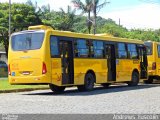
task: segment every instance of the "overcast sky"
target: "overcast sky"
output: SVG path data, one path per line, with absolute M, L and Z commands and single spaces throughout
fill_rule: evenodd
M 131 28 L 138 28 L 147 29 L 151 28 L 152 29 L 156 29 L 160 28 L 160 0 L 109 0 L 110 2 L 110 4 L 106 5 L 105 8 L 101 9 L 101 11 L 97 14 L 105 18 L 110 18 L 117 22 L 118 23 L 120 17 L 120 21 L 121 25 L 130 29 Z M 37 1 L 39 7 L 40 6 L 49 4 L 51 8 L 52 9 L 57 11 L 60 8 L 66 9 L 68 4 L 74 7 L 70 0 L 32 0 L 33 2 Z M 13 2 L 25 2 L 28 0 L 11 0 L 13 4 Z M 7 2 L 10 0 L 0 0 L 0 2 Z M 100 2 L 103 2 L 105 0 L 100 0 Z

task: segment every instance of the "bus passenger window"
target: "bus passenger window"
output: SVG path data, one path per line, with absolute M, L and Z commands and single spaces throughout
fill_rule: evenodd
M 127 53 L 126 48 L 124 43 L 118 43 L 118 58 L 123 59 L 127 58 Z
M 51 36 L 50 39 L 50 48 L 51 56 L 54 57 L 58 56 L 59 54 L 58 45 L 58 41 L 57 37 L 53 36 Z
M 153 51 L 153 43 L 151 42 L 144 42 L 145 45 L 147 50 L 147 55 L 152 55 Z
M 160 45 L 158 45 L 158 56 L 160 59 Z
M 129 44 L 127 45 L 128 51 L 129 59 L 138 59 L 138 53 L 137 48 L 135 44 Z
M 76 42 L 75 45 L 75 57 L 86 57 L 84 58 L 89 57 L 89 47 L 87 45 L 87 41 L 82 39 L 77 39 L 79 40 L 75 41 Z
M 99 41 L 93 41 L 93 47 L 94 57 L 97 58 L 103 58 L 104 56 L 104 47 L 103 42 Z

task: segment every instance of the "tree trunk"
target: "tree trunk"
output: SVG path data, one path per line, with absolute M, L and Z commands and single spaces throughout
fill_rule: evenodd
M 93 8 L 93 12 L 94 16 L 93 25 L 94 29 L 93 27 L 93 34 L 96 34 L 96 5 L 95 0 L 94 1 L 93 5 L 94 3 Z
M 7 59 L 8 57 L 8 45 L 4 45 L 6 54 Z
M 91 23 L 90 14 L 90 10 L 88 13 L 88 19 L 87 21 L 88 31 L 90 35 L 91 27 Z

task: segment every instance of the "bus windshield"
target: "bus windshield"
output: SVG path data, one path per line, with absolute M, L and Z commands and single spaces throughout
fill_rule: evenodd
M 32 50 L 39 49 L 41 48 L 44 37 L 44 33 L 42 32 L 34 32 L 30 33 L 26 33 L 13 35 L 11 39 L 11 45 L 13 50 L 15 51 L 19 51 Z
M 146 42 L 144 43 L 147 49 L 147 55 L 152 55 L 152 42 Z

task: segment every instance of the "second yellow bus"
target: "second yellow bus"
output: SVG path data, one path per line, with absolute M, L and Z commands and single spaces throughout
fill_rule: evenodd
M 148 65 L 148 76 L 149 76 L 147 81 L 144 82 L 146 83 L 153 83 L 153 79 L 158 80 L 160 80 L 160 43 L 151 41 L 147 41 L 146 40 L 145 45 L 147 48 Z

